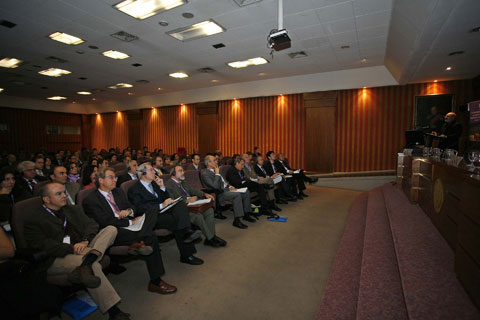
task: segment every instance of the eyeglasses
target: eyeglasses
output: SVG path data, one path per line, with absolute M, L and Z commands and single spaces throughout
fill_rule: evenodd
M 114 180 L 118 178 L 115 176 L 106 176 L 105 179 L 110 179 Z

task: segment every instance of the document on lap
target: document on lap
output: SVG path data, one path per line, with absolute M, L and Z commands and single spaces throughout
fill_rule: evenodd
M 247 191 L 247 187 L 243 187 L 245 188 L 241 188 L 234 190 L 236 191 L 230 191 L 232 192 L 245 193 Z
M 282 181 L 282 176 L 278 176 L 274 178 L 273 179 L 274 184 L 277 184 Z
M 292 173 L 296 174 L 299 174 L 300 173 L 300 169 L 296 170 Z
M 143 214 L 138 221 L 131 225 L 127 227 L 122 227 L 125 229 L 132 231 L 140 231 L 142 229 L 145 219 L 145 214 Z
M 194 202 L 188 203 L 188 206 L 193 206 L 200 205 L 208 203 L 210 203 L 212 199 L 210 198 L 206 198 L 208 199 L 204 199 L 198 200 Z
M 182 198 L 183 197 L 179 197 L 172 202 L 172 203 L 165 207 L 161 210 L 160 209 L 160 213 L 162 213 L 168 210 L 172 207 L 178 203 L 179 203 Z

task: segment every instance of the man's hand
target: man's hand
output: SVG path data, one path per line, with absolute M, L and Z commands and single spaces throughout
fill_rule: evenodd
M 436 131 L 432 131 L 431 134 L 437 136 L 438 134 Z
M 203 195 L 207 198 L 214 199 L 214 196 L 210 194 L 206 193 Z
M 215 174 L 219 174 L 219 168 L 217 165 L 214 170 L 215 170 Z
M 163 179 L 159 178 L 161 177 L 155 176 L 155 181 L 157 185 L 161 188 L 164 188 L 165 187 Z
M 139 217 L 135 217 L 135 218 L 130 220 L 132 223 L 132 225 L 136 223 L 141 217 L 142 216 L 137 216 Z
M 198 200 L 198 197 L 196 196 L 191 196 L 193 197 L 189 197 L 186 201 L 186 203 L 190 203 L 194 202 Z
M 237 189 L 231 186 L 229 188 L 230 191 L 237 191 Z
M 10 193 L 13 188 L 1 187 L 0 190 L 0 194 L 10 194 Z
M 447 137 L 445 134 L 441 134 L 439 137 Z
M 87 247 L 88 245 L 88 241 L 84 241 L 77 243 L 73 245 L 74 253 L 75 254 L 79 255 L 88 253 L 91 249 L 92 248 Z
M 174 200 L 170 198 L 166 199 L 162 204 L 163 209 L 164 208 L 170 204 L 174 202 Z
M 283 175 L 279 172 L 276 173 L 270 177 L 274 178 L 280 175 Z

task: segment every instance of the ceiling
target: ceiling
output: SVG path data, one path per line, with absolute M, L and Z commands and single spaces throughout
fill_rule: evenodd
M 284 0 L 284 25 L 292 40 L 292 48 L 270 55 L 266 39 L 269 32 L 277 27 L 277 0 L 264 0 L 241 8 L 232 0 L 189 0 L 187 4 L 142 20 L 135 19 L 113 8 L 118 0 L 1 0 L 0 5 L 0 20 L 6 20 L 17 24 L 12 28 L 0 26 L 0 57 L 14 57 L 25 61 L 16 69 L 0 68 L 0 87 L 5 89 L 1 94 L 2 104 L 8 103 L 8 97 L 16 98 L 21 97 L 44 101 L 47 97 L 57 95 L 68 97 L 67 103 L 92 104 L 180 92 L 193 89 L 214 87 L 246 82 L 385 65 L 398 83 L 467 78 L 480 74 L 480 33 L 467 33 L 471 29 L 479 26 L 480 0 Z M 203 21 L 211 18 L 227 31 L 205 38 L 182 42 L 165 34 L 169 31 Z M 235 70 L 225 64 L 228 62 L 257 57 L 265 57 L 271 63 Z M 82 38 L 85 42 L 76 46 L 70 46 L 49 39 L 48 35 L 57 31 L 63 32 Z M 37 72 L 51 67 L 69 70 L 71 74 L 56 78 L 41 75 Z M 111 49 L 127 53 L 132 57 L 124 60 L 113 60 L 100 54 Z M 120 30 L 136 36 L 138 40 L 124 42 L 110 36 Z M 187 72 L 191 77 L 184 79 L 173 79 L 167 74 L 178 71 Z M 133 84 L 134 88 L 113 90 L 107 87 L 121 82 Z M 287 53 L 306 51 L 307 57 L 292 59 Z M 77 96 L 76 91 L 95 91 L 91 96 Z M 447 56 L 451 51 L 465 51 L 463 55 Z M 213 69 L 212 73 L 203 73 L 198 70 L 207 67 Z M 217 50 L 211 45 L 222 43 L 226 46 Z M 183 18 L 182 13 L 193 13 L 193 18 Z M 454 65 L 453 71 L 445 72 L 446 65 Z M 61 58 L 67 62 L 59 62 L 49 57 Z M 168 26 L 159 25 L 160 20 L 168 22 Z

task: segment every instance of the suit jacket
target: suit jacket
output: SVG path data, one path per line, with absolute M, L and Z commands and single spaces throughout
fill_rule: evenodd
M 24 236 L 28 248 L 41 251 L 45 251 L 48 257 L 39 267 L 41 271 L 46 271 L 57 257 L 63 257 L 71 252 L 71 245 L 63 243 L 64 233 L 64 227 L 61 221 L 46 211 L 43 207 L 39 207 L 35 211 L 24 223 Z M 67 222 L 83 238 L 91 241 L 98 232 L 99 226 L 96 222 L 85 215 L 79 207 L 66 205 L 63 209 Z
M 265 171 L 266 173 L 264 173 L 261 169 L 258 164 L 255 164 L 254 167 L 254 169 L 257 175 L 260 177 L 266 178 L 267 176 L 271 176 L 268 173 L 268 171 L 263 167 L 262 167 Z
M 124 227 L 128 227 L 129 223 L 128 219 L 119 219 L 115 216 L 114 212 L 105 198 L 98 190 L 94 190 L 88 197 L 84 199 L 82 205 L 85 213 L 96 221 L 100 225 L 100 229 L 110 225 L 114 226 L 118 228 Z M 115 203 L 119 208 L 121 210 L 133 209 L 133 206 L 129 203 L 125 194 L 120 188 L 114 188 L 112 193 Z
M 201 162 L 198 166 L 198 169 L 195 168 L 193 164 L 194 163 L 190 163 L 186 168 L 186 170 L 194 170 L 200 173 L 200 172 L 202 168 Z
M 131 186 L 128 191 L 128 198 L 132 204 L 136 207 L 138 216 L 150 210 L 155 209 L 159 209 L 159 205 L 164 201 L 171 197 L 167 191 L 163 191 L 153 180 L 152 185 L 154 190 L 158 197 L 156 197 L 148 190 L 144 187 L 140 180 L 139 180 Z
M 23 177 L 19 177 L 16 181 L 16 185 L 17 184 L 32 195 L 33 195 L 33 191 L 30 187 L 27 181 Z M 33 179 L 36 180 L 37 184 L 42 181 L 40 181 L 35 178 Z
M 223 192 L 224 191 L 228 191 L 228 186 L 226 189 L 224 186 L 222 179 L 220 175 L 216 175 L 215 173 L 208 169 L 207 169 L 203 171 L 202 175 L 202 179 L 207 188 L 212 189 Z
M 243 171 L 239 171 L 233 166 L 228 169 L 228 170 L 226 174 L 226 178 L 229 184 L 236 188 L 240 188 L 245 187 L 247 186 L 246 181 L 246 177 Z
M 183 200 L 186 200 L 187 196 L 181 187 L 188 193 L 190 197 L 192 196 L 196 196 L 200 198 L 204 198 L 204 192 L 200 191 L 201 190 L 193 189 L 185 180 L 177 184 L 173 179 L 169 179 L 165 184 L 166 187 L 169 195 L 173 198 L 175 199 L 181 196 Z
M 277 164 L 274 162 L 273 166 L 272 163 L 269 161 L 264 162 L 264 163 L 263 167 L 269 176 L 273 176 L 276 172 L 280 172 L 286 174 L 286 172 L 283 167 L 281 168 L 279 168 Z M 275 167 L 275 171 L 274 172 L 273 167 Z
M 32 197 L 32 194 L 27 191 L 16 183 L 12 190 L 9 194 L 0 194 L 0 222 L 6 221 L 10 221 L 13 205 L 18 202 Z
M 275 162 L 274 163 L 277 169 L 277 172 L 280 172 L 286 175 L 288 174 L 287 170 L 291 170 L 287 168 L 283 165 L 282 164 L 279 160 L 275 160 Z
M 256 166 L 256 164 L 254 165 L 251 164 L 247 166 L 247 164 L 245 164 L 243 171 L 247 179 L 253 178 L 251 179 L 257 179 L 258 177 L 258 175 L 255 170 L 254 166 Z
M 76 197 L 78 193 L 81 189 L 80 184 L 75 182 L 67 182 L 65 185 L 65 187 L 68 192 L 73 200 L 74 201 L 76 202 Z M 68 202 L 70 205 L 74 205 L 74 203 L 70 203 L 70 200 L 68 200 Z
M 119 188 L 121 184 L 127 181 L 133 180 L 132 179 L 132 178 L 128 172 L 124 174 L 123 174 L 118 177 L 116 187 Z
M 459 149 L 459 138 L 461 137 L 463 129 L 461 124 L 459 123 L 456 122 L 452 123 L 445 123 L 442 127 L 440 134 L 444 134 L 448 137 L 444 139 L 440 139 L 439 146 L 439 148 L 444 149 L 454 149 L 458 151 Z

